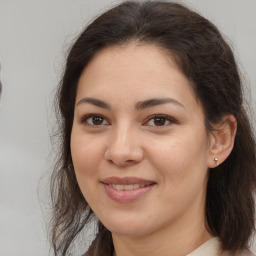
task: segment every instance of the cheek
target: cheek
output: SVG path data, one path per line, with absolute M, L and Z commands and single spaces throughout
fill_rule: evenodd
M 204 205 L 204 200 L 205 190 L 207 182 L 207 166 L 205 145 L 204 140 L 197 139 L 197 140 L 185 138 L 185 139 L 180 137 L 172 140 L 164 145 L 163 143 L 155 145 L 154 150 L 155 153 L 151 152 L 151 165 L 154 166 L 159 178 L 161 185 L 157 197 L 162 199 L 163 204 L 174 210 L 178 215 L 185 211 L 190 206 L 192 202 L 197 202 L 198 205 Z
M 86 136 L 80 134 L 80 135 L 73 133 L 71 137 L 71 151 L 72 159 L 75 171 L 76 178 L 82 193 L 84 197 L 90 206 L 93 207 L 95 200 L 95 196 L 97 197 L 98 190 L 97 190 L 99 179 L 99 167 L 101 160 L 103 156 L 103 149 L 102 144 L 95 141 L 91 139 Z
M 96 170 L 99 163 L 103 156 L 103 148 L 101 143 L 95 142 L 96 141 L 82 136 L 77 136 L 76 134 L 72 134 L 71 139 L 71 152 L 73 163 L 78 180 L 80 178 L 78 177 L 89 176 L 95 176 L 95 174 L 97 174 Z
M 187 131 L 186 136 L 176 136 L 164 141 L 156 141 L 154 148 L 152 148 L 150 153 L 149 153 L 152 165 L 154 165 L 159 172 L 162 172 L 162 176 L 166 182 L 170 182 L 176 186 L 182 186 L 183 183 L 188 184 L 192 181 L 197 179 L 201 181 L 205 175 L 207 170 L 207 159 L 208 149 L 206 136 L 201 136 L 196 137 L 194 133 L 190 135 Z

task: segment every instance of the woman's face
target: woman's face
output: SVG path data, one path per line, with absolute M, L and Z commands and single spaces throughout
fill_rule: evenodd
M 110 47 L 99 52 L 84 70 L 79 80 L 75 106 L 74 118 L 71 139 L 71 152 L 76 175 L 80 188 L 86 200 L 94 212 L 106 227 L 115 234 L 130 236 L 142 236 L 166 229 L 179 231 L 184 227 L 204 225 L 205 200 L 208 164 L 213 161 L 209 154 L 210 141 L 205 127 L 203 110 L 196 98 L 189 82 L 167 55 L 155 46 L 145 45 L 138 45 L 134 44 Z

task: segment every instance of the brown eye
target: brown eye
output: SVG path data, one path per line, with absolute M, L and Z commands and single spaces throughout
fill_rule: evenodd
M 164 126 L 166 122 L 166 118 L 161 117 L 158 117 L 154 118 L 154 125 L 157 126 Z
M 94 116 L 93 115 L 92 120 L 93 125 L 102 125 L 104 120 L 104 118 L 100 116 Z
M 168 126 L 172 124 L 176 124 L 177 122 L 176 120 L 171 117 L 166 115 L 158 114 L 156 115 L 155 115 L 148 119 L 148 120 L 144 125 L 156 127 L 160 127 L 159 128 Z
M 109 123 L 103 116 L 99 115 L 88 115 L 84 117 L 81 121 L 83 123 L 87 125 L 94 126 L 110 125 L 109 124 Z

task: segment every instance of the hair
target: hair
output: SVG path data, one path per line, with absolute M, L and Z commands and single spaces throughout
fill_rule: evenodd
M 226 160 L 213 171 L 209 170 L 205 212 L 209 231 L 212 235 L 220 237 L 223 248 L 235 252 L 239 250 L 248 248 L 251 235 L 255 231 L 254 221 L 255 209 L 253 196 L 256 185 L 256 151 L 255 140 L 252 129 L 243 105 L 243 94 L 239 71 L 232 51 L 215 25 L 197 13 L 180 4 L 160 1 L 146 1 L 142 2 L 126 1 L 105 12 L 88 25 L 71 48 L 66 61 L 66 65 L 63 77 L 58 89 L 56 101 L 59 115 L 60 133 L 61 142 L 59 159 L 53 171 L 51 179 L 51 191 L 53 207 L 53 213 L 51 231 L 51 241 L 56 255 L 67 255 L 70 248 L 77 236 L 94 215 L 80 190 L 76 179 L 71 155 L 70 142 L 78 80 L 83 70 L 98 52 L 109 46 L 118 46 L 134 42 L 142 44 L 151 44 L 163 49 L 172 57 L 179 68 L 190 81 L 196 96 L 203 106 L 205 117 L 206 130 L 211 131 L 214 123 L 218 123 L 226 115 L 233 115 L 237 121 L 237 132 L 232 152 Z M 99 230 L 107 229 L 99 222 Z

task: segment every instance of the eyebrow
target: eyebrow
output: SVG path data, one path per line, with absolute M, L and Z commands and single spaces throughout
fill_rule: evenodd
M 171 98 L 153 98 L 144 101 L 140 101 L 137 103 L 136 103 L 135 107 L 137 110 L 141 110 L 155 106 L 164 104 L 171 103 L 181 107 L 185 108 L 183 104 L 176 100 Z M 96 106 L 110 110 L 111 109 L 111 105 L 101 100 L 94 98 L 82 98 L 77 104 L 77 106 L 84 103 L 88 103 Z
M 171 98 L 152 98 L 154 99 L 144 100 L 146 101 L 141 101 L 136 104 L 136 109 L 139 110 L 143 110 L 143 109 L 159 105 L 170 103 L 174 104 L 181 107 L 185 108 L 183 104 L 176 100 Z
M 77 104 L 77 106 L 83 103 L 88 103 L 102 108 L 109 109 L 110 111 L 111 107 L 110 104 L 107 103 L 101 100 L 93 98 L 84 98 L 80 100 Z

